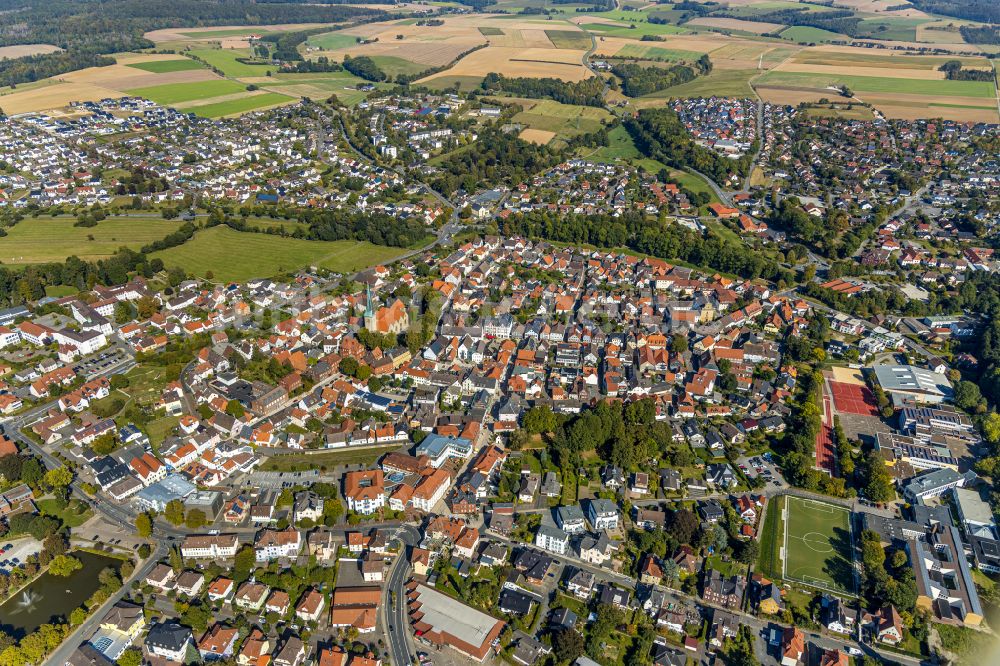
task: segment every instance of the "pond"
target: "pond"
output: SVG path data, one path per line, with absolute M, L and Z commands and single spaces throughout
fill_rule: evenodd
M 52 622 L 59 618 L 66 618 L 76 608 L 82 605 L 100 586 L 99 575 L 102 570 L 110 566 L 118 570 L 123 562 L 119 559 L 87 552 L 79 551 L 71 554 L 82 562 L 83 567 L 68 577 L 58 577 L 47 572 L 0 605 L 0 630 L 18 639 L 36 630 L 40 625 Z

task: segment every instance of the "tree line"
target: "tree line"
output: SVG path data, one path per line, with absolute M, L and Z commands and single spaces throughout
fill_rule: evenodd
M 524 141 L 512 133 L 504 132 L 495 124 L 488 127 L 481 132 L 478 140 L 466 148 L 448 155 L 438 166 L 440 170 L 429 184 L 438 192 L 451 193 L 461 188 L 469 193 L 480 189 L 480 184 L 494 186 L 504 183 L 518 183 L 537 173 L 552 167 L 562 161 L 562 153 L 546 145 L 539 145 Z
M 995 75 L 992 69 L 963 69 L 961 60 L 949 60 L 939 67 L 939 71 L 945 72 L 947 80 L 980 81 L 995 82 Z
M 732 18 L 765 23 L 776 23 L 795 26 L 807 26 L 844 34 L 853 37 L 858 37 L 861 20 L 850 10 L 843 10 L 821 11 L 812 12 L 805 8 L 791 8 L 747 15 L 727 11 L 715 12 L 713 16 L 725 18 Z
M 931 13 L 963 19 L 992 24 L 1000 24 L 1000 6 L 990 0 L 911 0 L 910 4 L 921 10 Z
M 488 73 L 480 86 L 485 93 L 506 92 L 517 96 L 538 99 L 550 99 L 565 104 L 599 107 L 604 108 L 603 92 L 606 84 L 603 79 L 596 77 L 577 82 L 569 82 L 554 78 L 507 77 L 497 73 Z
M 700 57 L 694 67 L 680 64 L 666 68 L 654 66 L 642 66 L 636 63 L 620 63 L 612 66 L 612 73 L 621 78 L 621 90 L 626 96 L 635 97 L 646 95 L 678 85 L 692 81 L 699 75 L 705 75 L 711 72 L 712 64 L 707 54 Z
M 509 236 L 520 236 L 577 244 L 588 244 L 607 249 L 625 248 L 671 261 L 681 261 L 751 279 L 762 278 L 777 282 L 792 283 L 796 280 L 795 273 L 761 254 L 749 252 L 743 244 L 728 242 L 709 229 L 703 235 L 678 224 L 664 222 L 635 211 L 629 211 L 618 217 L 603 214 L 591 215 L 569 215 L 553 214 L 546 211 L 534 211 L 524 214 L 515 214 L 499 222 L 502 233 Z
M 375 82 L 379 82 L 387 80 L 388 76 L 375 62 L 370 56 L 355 56 L 345 55 L 342 64 L 343 68 L 352 74 L 369 81 Z
M 167 3 L 156 0 L 107 0 L 100 2 L 79 2 L 75 0 L 0 0 L 0 46 L 39 43 L 59 46 L 64 51 L 0 61 L 0 85 L 20 84 L 87 67 L 113 64 L 113 59 L 104 58 L 108 54 L 154 47 L 153 43 L 142 36 L 147 31 L 170 27 L 191 27 L 240 24 L 257 25 L 292 23 L 334 23 L 366 17 L 380 18 L 386 13 L 368 8 L 303 4 L 256 3 L 249 0 L 177 0 Z
M 1000 26 L 989 25 L 985 26 L 980 26 L 964 25 L 959 27 L 959 31 L 964 41 L 971 44 L 986 44 L 993 45 L 1000 44 Z

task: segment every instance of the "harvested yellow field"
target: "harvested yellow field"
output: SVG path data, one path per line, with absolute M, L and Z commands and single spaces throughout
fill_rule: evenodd
M 64 107 L 75 101 L 95 101 L 105 98 L 119 98 L 125 96 L 123 92 L 87 83 L 79 83 L 62 82 L 28 90 L 19 90 L 0 96 L 0 105 L 6 113 L 11 115 L 30 112 L 42 111 Z
M 504 30 L 503 35 L 490 35 L 487 38 L 491 46 L 526 48 L 553 48 L 554 46 L 543 29 L 530 28 L 532 29 L 524 29 Z
M 470 49 L 474 45 L 452 42 L 417 42 L 402 40 L 394 40 L 390 42 L 378 42 L 358 45 L 334 51 L 325 51 L 311 52 L 310 56 L 326 56 L 339 61 L 346 53 L 353 57 L 360 56 L 386 56 L 395 57 L 417 63 L 435 67 L 449 64 L 453 61 L 462 53 Z
M 596 48 L 594 52 L 594 57 L 610 57 L 615 55 L 626 46 L 637 44 L 637 40 L 615 37 L 609 37 L 596 35 Z
M 233 30 L 245 30 L 249 33 L 259 34 L 265 32 L 290 31 L 320 27 L 329 24 L 321 23 L 298 23 L 294 24 L 246 25 L 176 28 L 168 28 L 151 31 L 144 34 L 145 38 L 156 43 L 168 41 L 217 41 L 232 36 Z
M 763 100 L 772 104 L 789 105 L 795 106 L 802 102 L 817 102 L 823 99 L 838 99 L 837 91 L 823 91 L 812 89 L 788 87 L 774 87 L 758 84 L 753 87 Z
M 28 44 L 26 45 L 17 45 L 0 47 L 0 60 L 5 59 L 10 59 L 28 56 L 52 53 L 63 50 L 56 46 L 48 44 Z
M 160 73 L 153 73 L 130 67 L 125 63 L 148 62 L 151 59 L 118 58 L 117 64 L 106 67 L 92 67 L 60 75 L 59 79 L 72 83 L 87 84 L 110 88 L 122 91 L 158 85 L 174 83 L 185 83 L 221 79 L 208 69 L 199 69 Z M 171 58 L 176 60 L 177 56 Z
M 883 67 L 864 67 L 863 76 L 883 77 L 901 79 L 936 80 L 942 80 L 946 78 L 945 73 L 937 70 L 927 69 L 911 69 Z M 803 72 L 839 75 L 859 75 L 857 64 L 851 66 L 835 65 L 810 64 L 794 62 L 786 62 L 775 67 L 773 71 Z
M 996 53 L 1000 52 L 1000 46 L 996 45 L 970 45 L 963 42 L 959 43 L 937 42 L 932 46 L 937 49 L 951 53 L 961 54 L 963 53 L 967 54 L 980 51 L 992 53 Z M 868 43 L 885 48 L 891 48 L 898 47 L 912 49 L 926 48 L 927 44 L 918 43 L 920 42 L 857 39 L 856 42 L 861 43 Z
M 548 143 L 556 136 L 556 132 L 530 128 L 528 129 L 524 129 L 519 133 L 519 138 L 525 141 L 540 145 L 544 145 Z
M 928 15 L 912 6 L 902 9 L 889 11 L 891 7 L 897 7 L 903 4 L 895 0 L 836 0 L 832 6 L 854 9 L 858 11 L 885 14 L 889 16 L 915 18 L 926 18 Z
M 823 45 L 803 49 L 792 59 L 796 62 L 803 63 L 863 68 L 918 69 L 938 70 L 948 60 L 959 59 L 965 67 L 988 69 L 991 65 L 987 59 L 980 57 L 963 56 L 956 58 L 945 56 L 929 56 L 917 53 L 874 51 L 870 49 L 846 46 Z
M 484 76 L 489 73 L 496 72 L 512 77 L 528 77 L 535 78 L 554 77 L 569 81 L 579 81 L 590 77 L 592 73 L 581 64 L 584 51 L 549 48 L 518 48 L 490 46 L 474 52 L 461 59 L 451 68 L 433 76 L 417 81 L 417 83 L 426 83 L 440 77 L 469 76 Z
M 689 21 L 689 24 L 709 27 L 713 27 L 731 30 L 737 30 L 759 34 L 774 33 L 779 31 L 785 27 L 783 24 L 756 22 L 746 20 L 727 18 L 702 17 Z
M 889 94 L 865 93 L 864 100 L 878 108 L 886 117 L 910 120 L 939 117 L 962 122 L 998 122 L 998 111 L 994 101 L 986 98 L 976 98 L 953 96 L 938 96 L 932 97 L 901 93 Z
M 997 109 L 991 99 L 953 96 L 935 96 L 931 98 L 927 96 L 904 93 L 878 93 L 866 92 L 857 96 L 862 101 L 875 107 L 886 117 L 911 120 L 918 119 L 940 117 L 962 122 L 999 122 Z M 817 102 L 823 99 L 832 100 L 842 100 L 836 91 L 784 86 L 755 85 L 755 89 L 764 101 L 775 104 L 797 105 L 801 102 Z
M 626 46 L 639 44 L 653 48 L 672 50 L 694 51 L 700 53 L 712 53 L 733 44 L 744 44 L 760 50 L 770 48 L 775 45 L 716 34 L 694 34 L 690 35 L 663 35 L 663 41 L 647 42 L 629 38 L 605 36 L 597 36 L 597 47 L 594 55 L 608 57 L 616 55 Z

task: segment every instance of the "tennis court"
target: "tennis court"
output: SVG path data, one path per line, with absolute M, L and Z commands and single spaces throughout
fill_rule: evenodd
M 878 406 L 873 393 L 867 386 L 840 382 L 830 380 L 828 384 L 832 394 L 836 411 L 840 413 L 867 416 L 879 416 Z
M 854 549 L 851 525 L 851 512 L 846 508 L 826 502 L 788 495 L 784 512 L 784 544 L 782 548 L 782 562 L 783 578 L 833 592 L 854 594 L 856 590 L 854 560 Z

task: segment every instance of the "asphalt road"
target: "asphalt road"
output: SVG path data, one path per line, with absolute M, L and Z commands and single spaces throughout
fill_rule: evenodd
M 402 525 L 397 533 L 397 537 L 403 546 L 390 571 L 389 578 L 384 590 L 383 607 L 384 629 L 390 650 L 392 666 L 407 666 L 413 663 L 414 657 L 410 647 L 409 632 L 410 628 L 407 618 L 405 584 L 409 577 L 410 568 L 405 548 L 419 543 L 420 535 L 416 528 L 410 525 Z

